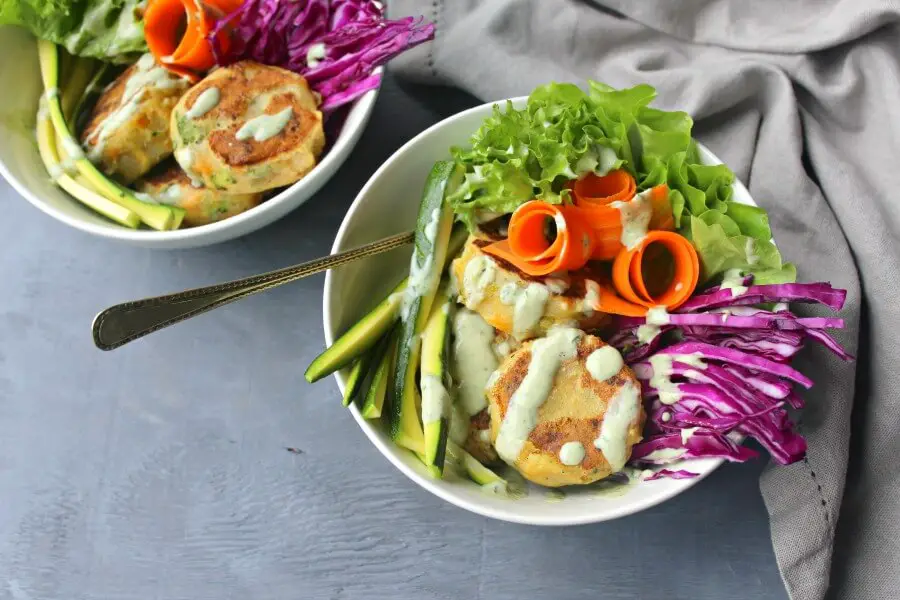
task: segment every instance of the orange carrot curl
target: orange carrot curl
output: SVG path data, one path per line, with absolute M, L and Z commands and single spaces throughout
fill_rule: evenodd
M 215 21 L 240 7 L 244 0 L 150 0 L 144 16 L 144 30 L 148 47 L 158 62 L 171 71 L 188 77 L 195 81 L 205 72 L 215 65 L 211 42 L 207 38 Z M 230 43 L 227 31 L 221 31 L 216 38 L 216 42 L 226 51 Z
M 509 262 L 528 276 L 544 276 L 561 271 L 573 271 L 583 268 L 589 260 L 613 261 L 613 285 L 600 284 L 600 297 L 594 309 L 613 314 L 636 316 L 645 314 L 648 308 L 661 305 L 672 310 L 688 299 L 695 289 L 699 278 L 699 262 L 696 251 L 688 240 L 674 232 L 674 222 L 666 185 L 655 186 L 648 194 L 652 209 L 648 233 L 636 247 L 627 250 L 620 242 L 623 226 L 618 203 L 631 201 L 635 194 L 635 181 L 627 171 L 619 170 L 602 177 L 591 174 L 570 185 L 574 198 L 574 205 L 553 205 L 540 201 L 530 201 L 519 207 L 512 215 L 507 239 L 486 246 L 483 251 Z M 649 285 L 662 282 L 666 285 Z

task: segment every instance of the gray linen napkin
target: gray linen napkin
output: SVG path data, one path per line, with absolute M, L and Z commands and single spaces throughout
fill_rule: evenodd
M 391 66 L 399 76 L 460 87 L 487 101 L 526 94 L 534 87 L 552 80 L 582 83 L 590 77 L 619 87 L 647 81 L 658 89 L 657 107 L 688 110 L 696 119 L 696 135 L 733 168 L 770 215 L 775 235 L 785 257 L 797 264 L 801 281 L 827 280 L 850 291 L 843 315 L 848 328 L 836 336 L 859 361 L 848 365 L 816 347 L 799 359 L 799 367 L 816 381 L 799 422 L 809 444 L 808 459 L 788 467 L 769 465 L 760 484 L 770 516 L 773 545 L 787 590 L 793 600 L 896 598 L 900 592 L 900 421 L 900 304 L 893 295 L 900 272 L 900 5 L 886 0 L 609 0 L 594 2 L 570 0 L 393 0 L 388 8 L 393 15 L 423 15 L 437 24 L 436 40 L 399 57 Z

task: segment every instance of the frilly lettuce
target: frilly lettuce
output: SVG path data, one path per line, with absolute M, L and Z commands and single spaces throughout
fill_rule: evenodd
M 689 222 L 680 232 L 691 240 L 701 258 L 701 281 L 707 281 L 731 269 L 738 269 L 746 273 L 753 273 L 755 285 L 795 282 L 796 278 L 796 270 L 793 264 L 783 263 L 779 251 L 769 238 L 761 239 L 743 234 L 736 224 L 728 216 L 712 211 L 708 211 L 699 217 L 689 216 Z
M 469 147 L 451 149 L 454 159 L 466 168 L 465 181 L 449 199 L 459 219 L 473 228 L 482 214 L 509 214 L 526 201 L 537 198 L 554 204 L 569 201 L 565 183 L 592 171 L 600 176 L 615 168 L 626 168 L 636 179 L 639 191 L 665 182 L 669 187 L 675 222 L 681 233 L 693 241 L 703 264 L 702 281 L 712 280 L 730 268 L 755 273 L 757 281 L 782 282 L 795 280 L 795 267 L 783 263 L 771 237 L 767 214 L 762 209 L 732 202 L 733 172 L 725 165 L 702 165 L 695 140 L 691 136 L 693 121 L 687 113 L 657 110 L 648 106 L 655 96 L 655 88 L 644 84 L 621 90 L 591 80 L 587 93 L 575 85 L 553 83 L 534 89 L 523 110 L 516 110 L 509 101 L 503 109 L 498 105 L 471 138 Z
M 71 54 L 120 63 L 130 62 L 139 54 L 147 51 L 143 30 L 143 10 L 146 0 L 0 0 L 0 25 L 12 25 L 26 28 L 38 38 L 48 40 L 65 47 Z

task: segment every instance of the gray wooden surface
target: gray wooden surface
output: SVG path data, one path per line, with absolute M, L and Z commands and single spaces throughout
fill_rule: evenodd
M 785 597 L 770 546 L 767 520 L 756 482 L 763 463 L 723 467 L 695 488 L 657 508 L 610 523 L 573 528 L 541 529 L 495 522 L 461 511 L 413 485 L 374 450 L 341 405 L 332 379 L 310 387 L 302 380 L 302 371 L 322 345 L 320 276 L 226 307 L 107 354 L 93 348 L 88 330 L 94 313 L 110 304 L 269 270 L 326 253 L 347 206 L 376 167 L 406 140 L 437 120 L 476 102 L 453 91 L 399 86 L 389 78 L 368 129 L 352 157 L 319 195 L 282 221 L 242 240 L 193 251 L 156 252 L 119 246 L 73 231 L 43 215 L 0 182 L 0 531 L 0 600 L 75 599 L 440 599 L 781 599 Z

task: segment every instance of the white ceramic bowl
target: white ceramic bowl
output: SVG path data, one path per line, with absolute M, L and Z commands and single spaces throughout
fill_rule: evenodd
M 565 488 L 565 498 L 551 502 L 543 488 L 532 486 L 527 497 L 515 500 L 485 493 L 475 484 L 464 479 L 436 480 L 430 477 L 419 460 L 411 453 L 393 444 L 379 422 L 365 420 L 354 406 L 350 411 L 365 434 L 387 459 L 417 484 L 452 504 L 482 515 L 506 521 L 538 525 L 571 525 L 598 522 L 628 515 L 656 505 L 684 491 L 697 483 L 721 464 L 722 459 L 700 459 L 680 462 L 668 468 L 685 468 L 700 474 L 697 478 L 681 480 L 666 479 L 634 483 L 611 492 L 599 493 L 594 489 Z M 449 148 L 454 145 L 466 145 L 470 136 L 490 114 L 494 102 L 473 108 L 444 120 L 421 133 L 398 150 L 381 166 L 362 189 L 348 211 L 331 251 L 338 252 L 414 227 L 421 193 L 426 177 L 435 161 L 449 158 Z M 409 247 L 329 271 L 326 277 L 323 304 L 325 337 L 328 344 L 388 293 L 407 272 L 411 251 Z M 733 198 L 738 202 L 754 204 L 746 188 L 739 182 L 734 183 Z M 702 145 L 701 156 L 706 164 L 722 163 Z M 335 375 L 343 392 L 346 372 Z M 523 106 L 527 98 L 512 99 L 517 108 Z
M 94 235 L 138 246 L 167 249 L 204 246 L 236 238 L 270 224 L 298 207 L 318 191 L 334 174 L 356 145 L 369 119 L 378 93 L 377 89 L 366 93 L 350 109 L 340 132 L 319 164 L 303 179 L 249 211 L 213 224 L 167 232 L 161 232 L 145 229 L 133 230 L 117 225 L 82 205 L 52 183 L 37 152 L 34 136 L 35 117 L 42 88 L 34 38 L 18 28 L 0 26 L 0 89 L 16 91 L 4 95 L 0 116 L 0 172 L 23 197 L 36 207 L 52 217 L 70 226 Z

